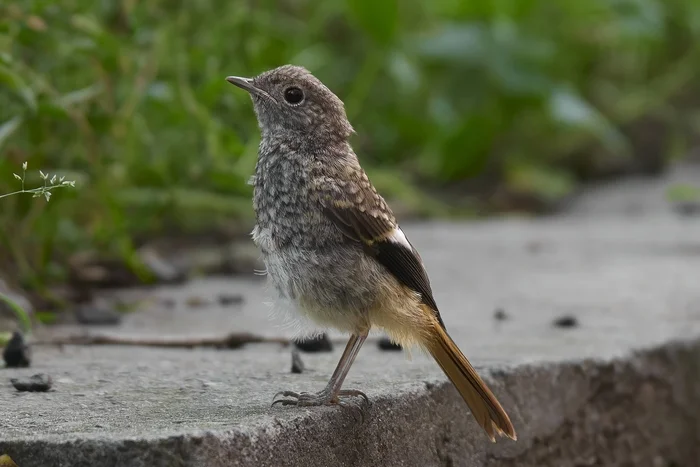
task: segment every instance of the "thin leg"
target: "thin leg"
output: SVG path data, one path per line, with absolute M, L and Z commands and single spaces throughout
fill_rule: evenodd
M 280 395 L 291 398 L 275 400 L 273 405 L 279 403 L 283 405 L 310 406 L 315 406 L 337 404 L 344 404 L 339 400 L 339 396 L 358 396 L 368 400 L 367 396 L 359 390 L 342 390 L 341 387 L 362 345 L 367 337 L 367 333 L 351 336 L 338 364 L 326 387 L 320 392 L 315 394 L 305 393 L 298 393 L 290 391 L 282 391 L 275 396 L 275 399 Z

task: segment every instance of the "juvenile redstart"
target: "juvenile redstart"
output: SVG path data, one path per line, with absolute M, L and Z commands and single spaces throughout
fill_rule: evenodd
M 284 391 L 277 403 L 300 406 L 344 405 L 343 398 L 364 395 L 360 390 L 342 389 L 343 382 L 371 328 L 380 328 L 395 342 L 405 347 L 417 344 L 431 354 L 460 393 L 476 419 L 493 442 L 497 433 L 516 440 L 516 432 L 504 409 L 448 334 L 434 298 L 428 276 L 418 253 L 400 227 L 390 208 L 368 179 L 349 143 L 354 130 L 347 118 L 343 102 L 319 80 L 303 67 L 287 65 L 263 73 L 254 78 L 228 77 L 228 81 L 250 93 L 261 133 L 261 140 L 254 178 L 254 208 L 257 221 L 251 236 L 261 251 L 268 275 L 281 301 L 321 326 L 334 328 L 352 335 L 326 388 L 315 394 Z

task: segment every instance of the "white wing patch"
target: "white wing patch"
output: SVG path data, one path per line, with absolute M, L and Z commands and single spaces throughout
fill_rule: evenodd
M 417 258 L 419 260 L 420 264 L 424 266 L 422 259 L 419 253 L 414 249 L 401 229 L 397 226 L 391 233 L 388 237 L 388 241 L 401 245 L 413 253 Z
M 391 233 L 388 237 L 388 240 L 394 243 L 400 244 L 406 248 L 410 251 L 414 250 L 413 249 L 407 238 L 401 229 L 397 226 Z

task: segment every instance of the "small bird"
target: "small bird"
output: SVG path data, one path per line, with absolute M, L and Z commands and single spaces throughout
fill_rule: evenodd
M 346 376 L 371 328 L 380 328 L 395 342 L 404 347 L 418 345 L 430 353 L 453 383 L 491 440 L 498 434 L 516 439 L 515 429 L 504 409 L 448 334 L 437 307 L 421 257 L 403 232 L 389 207 L 370 182 L 348 141 L 354 130 L 347 118 L 343 102 L 324 84 L 303 67 L 284 65 L 251 78 L 228 76 L 227 81 L 250 93 L 261 133 L 261 138 L 253 183 L 253 205 L 257 221 L 251 236 L 262 253 L 268 276 L 278 294 L 278 303 L 289 307 L 317 324 L 349 333 L 351 337 L 327 386 L 316 394 L 284 391 L 275 395 L 284 397 L 274 403 L 300 406 L 345 405 L 344 397 L 367 397 L 362 391 L 341 388 Z

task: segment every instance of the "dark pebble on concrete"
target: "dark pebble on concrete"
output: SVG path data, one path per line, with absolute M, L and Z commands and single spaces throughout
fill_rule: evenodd
M 509 317 L 505 310 L 502 308 L 497 308 L 494 312 L 493 316 L 495 320 L 500 321 L 504 321 L 508 319 Z
M 28 345 L 25 343 L 23 335 L 19 331 L 15 331 L 3 352 L 3 359 L 7 367 L 12 368 L 26 367 L 30 366 L 31 360 L 31 351 Z
M 239 294 L 220 294 L 218 297 L 218 301 L 221 306 L 234 306 L 243 304 L 245 300 L 243 295 Z
M 198 308 L 207 307 L 209 306 L 213 304 L 208 300 L 202 297 L 196 296 L 191 296 L 186 299 L 186 305 L 191 308 Z
M 304 365 L 300 353 L 297 349 L 292 349 L 291 356 L 292 358 L 291 373 L 297 374 L 301 374 L 304 370 Z
M 393 351 L 402 350 L 402 346 L 398 344 L 391 341 L 388 337 L 385 336 L 380 339 L 378 343 L 378 347 L 382 350 Z
M 578 327 L 579 323 L 576 317 L 571 315 L 564 315 L 558 318 L 553 321 L 553 326 L 561 328 L 571 328 Z
M 693 202 L 681 202 L 675 203 L 673 207 L 676 213 L 680 215 L 685 217 L 689 217 L 700 216 L 700 202 L 691 201 Z
M 45 392 L 51 389 L 52 384 L 52 380 L 50 376 L 43 373 L 39 373 L 27 378 L 12 379 L 10 380 L 15 389 L 22 392 Z
M 296 341 L 295 344 L 298 349 L 305 352 L 329 352 L 333 350 L 332 343 L 325 332 L 317 337 Z
M 76 319 L 80 324 L 87 325 L 116 325 L 121 323 L 122 318 L 122 314 L 112 308 L 102 306 L 88 305 L 79 306 L 75 312 Z

